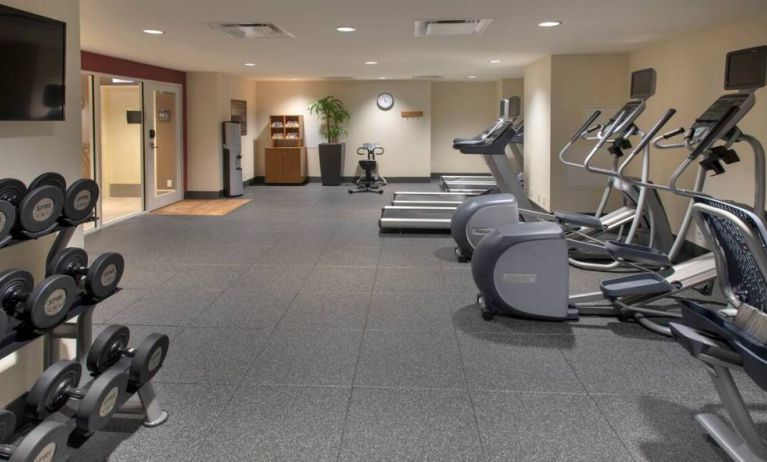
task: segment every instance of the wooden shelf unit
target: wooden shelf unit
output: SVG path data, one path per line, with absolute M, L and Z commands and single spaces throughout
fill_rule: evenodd
M 265 148 L 265 184 L 304 184 L 307 179 L 307 170 L 306 149 L 304 145 L 304 123 L 302 115 L 271 115 L 269 119 L 269 127 L 272 146 Z
M 272 115 L 270 118 L 270 136 L 273 147 L 304 147 L 304 124 L 302 115 Z

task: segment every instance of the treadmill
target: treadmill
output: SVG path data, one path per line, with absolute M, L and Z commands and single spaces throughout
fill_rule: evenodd
M 497 187 L 496 180 L 490 175 L 443 175 L 440 179 L 440 189 L 443 191 L 475 195 L 480 194 Z M 515 119 L 520 116 L 521 108 L 521 101 L 519 97 L 510 97 L 501 99 L 499 113 L 500 119 Z M 490 129 L 487 129 L 478 136 L 485 138 L 489 132 Z
M 518 145 L 522 143 L 522 135 L 515 130 L 513 120 L 503 119 L 494 124 L 491 130 L 484 139 L 480 137 L 469 139 L 456 139 L 453 146 L 464 154 L 470 154 L 483 155 L 489 166 L 494 177 L 498 179 L 498 188 L 501 192 L 512 194 L 518 199 L 521 208 L 527 208 L 528 199 L 506 155 L 506 147 L 512 143 Z M 457 205 L 443 205 L 420 206 L 416 205 L 391 205 L 383 207 L 379 225 L 380 229 L 416 229 L 449 230 L 452 216 Z

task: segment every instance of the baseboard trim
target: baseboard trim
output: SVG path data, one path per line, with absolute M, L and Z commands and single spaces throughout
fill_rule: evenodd
M 431 179 L 439 179 L 442 175 L 459 176 L 468 176 L 487 175 L 491 174 L 488 172 L 431 172 Z
M 428 177 L 391 177 L 387 176 L 386 179 L 388 183 L 428 183 L 432 180 Z M 338 186 L 343 186 L 353 182 L 356 177 L 350 176 L 343 176 L 342 179 L 342 184 Z M 321 183 L 321 177 L 311 176 L 313 177 L 308 177 L 310 183 Z
M 214 199 L 224 198 L 224 190 L 219 191 L 186 191 L 184 198 L 187 199 L 197 200 Z

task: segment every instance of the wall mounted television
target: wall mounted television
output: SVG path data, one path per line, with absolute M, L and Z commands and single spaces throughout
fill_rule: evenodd
M 66 23 L 5 6 L 0 5 L 0 121 L 29 121 L 64 120 Z

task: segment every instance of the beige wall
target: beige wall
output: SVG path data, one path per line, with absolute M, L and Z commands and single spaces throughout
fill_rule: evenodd
M 80 88 L 79 4 L 77 0 L 3 0 L 4 4 L 67 22 L 66 77 L 66 103 L 65 121 L 49 122 L 0 122 L 0 154 L 2 154 L 3 168 L 2 177 L 16 177 L 27 183 L 44 170 L 61 172 L 70 183 L 80 176 L 81 138 Z M 0 360 L 0 407 L 24 393 L 41 372 L 41 341 L 37 341 L 15 354 Z M 0 250 L 0 269 L 20 268 L 32 271 L 38 281 L 44 273 L 44 259 L 51 242 L 49 237 Z M 80 233 L 73 242 L 74 245 L 82 245 L 82 237 Z
M 138 85 L 101 85 L 101 137 L 103 172 L 102 184 L 105 189 L 104 194 L 110 195 L 109 187 L 114 184 L 125 185 L 142 185 L 142 124 L 127 124 L 127 111 L 140 111 L 142 107 L 140 88 Z
M 386 177 L 426 177 L 430 175 L 431 127 L 431 86 L 429 82 L 413 81 L 329 81 L 267 82 L 257 82 L 258 106 L 257 110 L 258 136 L 256 159 L 256 175 L 263 175 L 264 148 L 270 146 L 267 127 L 269 115 L 294 114 L 304 115 L 306 138 L 305 143 L 308 148 L 308 175 L 314 177 L 320 176 L 317 146 L 322 142 L 319 117 L 308 114 L 308 107 L 313 101 L 328 95 L 332 95 L 342 100 L 352 117 L 346 128 L 349 134 L 344 140 L 348 146 L 344 164 L 344 175 L 351 176 L 357 171 L 358 159 L 356 148 L 366 142 L 381 143 L 387 152 L 379 160 L 380 173 Z M 381 111 L 376 105 L 376 97 L 383 91 L 391 92 L 395 100 L 394 107 L 388 111 Z M 423 111 L 424 117 L 407 119 L 401 117 L 401 111 Z
M 628 89 L 629 75 L 627 54 L 593 54 L 591 55 L 556 55 L 552 57 L 551 78 L 551 176 L 550 205 L 553 210 L 566 210 L 591 212 L 595 210 L 607 179 L 592 174 L 583 170 L 565 166 L 559 160 L 558 156 L 560 151 L 594 108 L 606 108 L 617 107 L 629 100 Z M 587 152 L 576 148 L 573 152 L 573 156 L 581 161 Z M 610 156 L 605 152 L 601 153 L 602 166 L 610 165 Z M 614 200 L 620 198 L 616 193 Z
M 461 154 L 452 147 L 453 138 L 460 136 L 472 136 L 484 130 L 498 115 L 499 101 L 496 84 L 492 82 L 474 83 L 450 82 L 436 82 L 432 84 L 431 103 L 432 122 L 431 127 L 431 172 L 448 173 L 488 173 L 489 169 L 481 156 Z
M 648 126 L 668 108 L 673 107 L 678 111 L 667 127 L 668 131 L 679 126 L 688 127 L 716 98 L 725 93 L 723 87 L 725 56 L 728 51 L 754 46 L 767 44 L 767 14 L 711 28 L 694 34 L 655 44 L 629 54 L 629 67 L 633 70 L 654 66 L 658 74 L 657 93 L 648 103 L 646 112 L 639 120 L 641 126 Z M 728 167 L 726 175 L 707 179 L 706 191 L 717 196 L 753 204 L 753 157 L 747 147 L 738 145 L 736 149 L 741 157 L 741 162 Z M 746 132 L 755 136 L 763 143 L 767 142 L 767 90 L 761 89 L 756 92 L 757 104 L 739 126 Z M 652 178 L 658 183 L 666 183 L 673 171 L 683 159 L 685 150 L 657 152 L 652 158 Z M 678 227 L 686 205 L 686 201 L 664 192 L 662 196 L 673 227 Z
M 521 98 L 522 107 L 521 110 L 524 110 L 523 98 L 524 94 L 524 79 L 520 78 L 516 79 L 503 79 L 497 82 L 496 87 L 497 90 L 496 99 L 499 100 L 503 98 L 516 96 Z
M 590 55 L 558 55 L 546 57 L 527 66 L 525 70 L 524 90 L 525 98 L 524 110 L 525 120 L 525 161 L 526 179 L 530 196 L 535 202 L 550 210 L 594 211 L 607 178 L 597 176 L 580 169 L 567 167 L 559 161 L 559 153 L 573 133 L 593 110 L 599 108 L 613 111 L 628 100 L 628 57 L 624 54 L 594 54 Z M 590 143 L 580 142 L 571 151 L 568 158 L 582 162 L 590 147 Z M 603 155 L 601 159 L 609 164 L 609 156 Z
M 239 77 L 216 73 L 200 72 L 187 73 L 188 139 L 188 181 L 187 190 L 192 191 L 222 191 L 223 185 L 222 123 L 231 119 L 230 99 L 238 99 L 247 101 L 248 119 L 248 135 L 242 138 L 242 154 L 243 180 L 248 180 L 254 177 L 254 142 L 258 132 L 256 110 L 256 91 L 254 83 Z
M 531 199 L 543 207 L 548 209 L 551 187 L 551 117 L 552 93 L 551 89 L 552 75 L 552 57 L 545 57 L 525 67 L 524 74 L 524 118 L 525 122 L 524 157 L 525 185 Z

